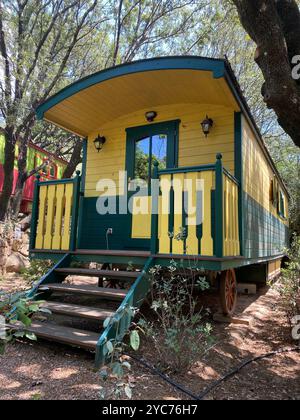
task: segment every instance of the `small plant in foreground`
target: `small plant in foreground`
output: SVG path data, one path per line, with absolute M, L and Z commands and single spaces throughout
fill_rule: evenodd
M 278 289 L 280 293 L 286 314 L 290 323 L 292 324 L 292 320 L 295 316 L 300 315 L 300 237 L 295 235 L 292 242 L 291 248 L 286 252 L 289 258 L 289 262 L 287 264 L 287 268 L 282 270 L 282 277 Z
M 116 399 L 120 398 L 124 393 L 130 400 L 132 397 L 132 392 L 134 385 L 130 374 L 131 370 L 131 365 L 128 361 L 128 357 L 124 354 L 127 348 L 130 348 L 137 352 L 140 346 L 139 326 L 129 332 L 129 345 L 125 344 L 123 340 L 122 343 L 118 338 L 120 330 L 120 319 L 127 315 L 129 319 L 133 319 L 137 312 L 136 309 L 125 305 L 118 313 L 116 317 L 107 318 L 104 323 L 104 328 L 113 328 L 117 339 L 107 340 L 104 347 L 104 354 L 108 360 L 107 365 L 102 368 L 99 373 L 101 380 L 105 383 L 109 378 L 114 380 L 114 385 L 110 395 Z M 105 388 L 103 386 L 100 395 L 100 399 L 105 399 L 109 396 Z
M 195 290 L 204 291 L 210 287 L 200 270 L 190 269 L 180 269 L 177 263 L 173 261 L 169 267 L 164 269 L 160 266 L 156 266 L 149 271 L 152 278 L 152 302 L 151 307 L 155 313 L 159 322 L 150 322 L 144 319 L 140 320 L 139 324 L 149 338 L 153 341 L 154 347 L 158 355 L 162 368 L 170 372 L 177 373 L 188 370 L 211 345 L 213 341 L 212 336 L 212 328 L 211 324 L 204 322 L 204 316 L 206 312 L 197 309 L 197 301 L 194 296 Z
M 30 286 L 35 282 L 41 279 L 49 270 L 53 264 L 53 262 L 49 260 L 31 260 L 30 265 L 29 267 L 22 270 L 21 274 L 24 279 Z
M 9 325 L 4 338 L 0 338 L 0 354 L 4 355 L 6 344 L 16 338 L 28 338 L 29 340 L 36 341 L 36 335 L 25 330 L 29 328 L 31 324 L 31 318 L 33 314 L 40 312 L 49 313 L 49 311 L 40 307 L 45 301 L 33 301 L 27 298 L 25 293 L 17 293 L 12 295 L 0 293 L 0 314 L 4 319 L 6 324 Z M 13 329 L 13 325 L 18 321 L 21 322 L 24 328 L 16 330 Z

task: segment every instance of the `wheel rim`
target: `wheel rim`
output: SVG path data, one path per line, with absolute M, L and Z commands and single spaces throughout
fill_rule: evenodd
M 226 305 L 229 313 L 231 313 L 234 311 L 236 304 L 236 296 L 237 294 L 236 281 L 231 270 L 229 271 L 228 271 L 226 276 L 225 293 Z
M 237 302 L 237 286 L 235 274 L 234 270 L 229 270 L 223 273 L 222 272 L 221 285 L 221 300 L 223 312 L 228 315 L 232 315 L 235 310 Z

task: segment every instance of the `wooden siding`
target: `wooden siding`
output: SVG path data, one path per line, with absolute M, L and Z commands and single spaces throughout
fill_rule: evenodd
M 278 215 L 277 207 L 273 205 L 272 201 L 270 199 L 270 191 L 271 183 L 274 178 L 274 172 L 266 159 L 260 146 L 246 120 L 244 117 L 242 121 L 243 149 L 243 157 L 244 191 L 266 210 L 274 216 L 282 221 L 286 225 L 288 225 L 288 220 L 285 220 Z M 283 190 L 284 198 L 287 210 L 288 208 L 288 199 Z
M 284 195 L 284 199 L 286 207 L 286 219 L 282 218 L 278 213 L 277 207 L 272 203 L 271 196 L 271 183 L 274 179 L 274 172 L 268 162 L 260 146 L 251 129 L 243 117 L 242 122 L 243 148 L 243 164 L 244 196 L 243 200 L 244 218 L 244 256 L 247 258 L 256 258 L 274 256 L 283 253 L 284 248 L 288 246 L 289 237 L 288 206 L 288 198 L 282 189 L 280 189 Z
M 179 167 L 202 165 L 215 162 L 216 153 L 222 152 L 223 156 L 224 167 L 234 174 L 234 110 L 222 106 L 195 104 L 179 104 L 158 107 L 154 105 L 131 114 L 123 116 L 107 123 L 89 135 L 87 159 L 87 166 L 85 192 L 85 197 L 96 197 L 100 195 L 96 188 L 97 182 L 101 179 L 111 179 L 118 182 L 119 171 L 125 171 L 126 137 L 125 128 L 145 125 L 145 112 L 153 108 L 157 111 L 158 117 L 155 123 L 177 119 L 181 120 L 179 132 Z M 206 138 L 203 134 L 200 124 L 207 114 L 214 120 L 214 126 L 210 135 Z M 97 154 L 92 141 L 99 134 L 104 135 L 107 140 L 102 151 Z M 123 194 L 125 189 L 121 187 L 116 192 L 117 196 Z M 123 186 L 124 179 L 120 182 Z

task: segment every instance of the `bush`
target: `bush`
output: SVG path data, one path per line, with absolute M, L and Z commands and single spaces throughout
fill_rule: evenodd
M 163 269 L 159 266 L 155 266 L 150 272 L 153 284 L 152 291 L 152 302 L 151 307 L 158 319 L 159 324 L 142 319 L 139 324 L 143 329 L 146 335 L 153 341 L 154 347 L 159 357 L 162 368 L 170 372 L 179 373 L 187 370 L 204 354 L 212 343 L 212 325 L 204 321 L 207 312 L 197 308 L 197 301 L 195 297 L 195 291 L 203 291 L 209 288 L 209 285 L 199 270 L 193 268 L 180 270 L 174 261 L 167 269 Z
M 8 329 L 3 325 L 0 324 L 0 355 L 4 355 L 6 344 L 16 338 L 22 338 L 26 337 L 30 340 L 36 341 L 36 335 L 25 330 L 31 326 L 31 319 L 34 314 L 41 312 L 49 314 L 48 310 L 40 306 L 45 302 L 43 301 L 34 301 L 26 296 L 26 293 L 17 293 L 10 295 L 11 294 L 0 293 L 0 314 L 3 318 L 5 325 L 9 324 L 12 326 Z M 18 328 L 14 331 L 14 323 L 18 321 L 22 324 L 22 330 Z M 6 329 L 4 337 L 2 335 L 3 333 L 2 328 Z
M 300 314 L 300 237 L 295 235 L 290 249 L 287 252 L 289 259 L 286 268 L 282 270 L 282 279 L 279 286 L 279 290 L 282 300 L 286 314 L 290 323 L 292 323 L 292 320 L 295 316 Z
M 21 274 L 25 281 L 30 285 L 35 282 L 41 279 L 49 270 L 52 266 L 53 262 L 49 260 L 32 260 L 29 267 L 22 270 Z

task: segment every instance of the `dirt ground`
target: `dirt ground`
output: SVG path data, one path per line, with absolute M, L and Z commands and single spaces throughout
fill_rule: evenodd
M 0 357 L 0 399 L 5 400 L 19 399 L 48 400 L 58 399 L 75 400 L 99 399 L 100 379 L 93 366 L 93 356 L 88 353 L 39 340 L 37 343 L 17 342 L 8 346 L 5 356 Z M 172 376 L 173 380 L 198 395 L 208 386 L 236 366 L 243 360 L 282 348 L 295 346 L 299 343 L 292 342 L 290 330 L 287 325 L 285 316 L 280 307 L 279 296 L 274 289 L 263 288 L 254 296 L 240 296 L 237 315 L 245 317 L 251 321 L 251 326 L 233 324 L 229 325 L 214 323 L 214 336 L 217 344 L 187 374 Z M 240 373 L 223 383 L 206 397 L 207 399 L 236 400 L 242 399 L 261 400 L 300 400 L 300 353 L 288 353 L 254 363 L 243 369 Z M 189 398 L 135 362 L 133 362 L 132 379 L 135 385 L 134 392 L 134 399 L 151 400 L 161 399 L 168 400 L 179 400 Z M 0 290 L 8 292 L 27 288 L 20 277 L 9 276 L 0 280 Z M 148 345 L 144 344 L 138 355 L 155 364 L 155 357 L 149 349 Z M 216 297 L 210 295 L 205 298 L 214 311 L 216 307 Z

